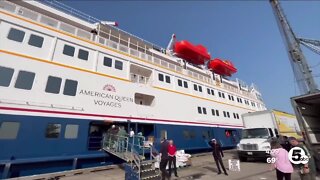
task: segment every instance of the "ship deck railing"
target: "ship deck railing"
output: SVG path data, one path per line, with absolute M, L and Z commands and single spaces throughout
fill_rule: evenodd
M 0 9 L 4 10 L 40 23 L 57 29 L 76 36 L 82 38 L 89 40 L 119 51 L 123 52 L 127 54 L 143 60 L 143 61 L 151 63 L 165 68 L 184 75 L 191 77 L 200 81 L 211 85 L 218 86 L 224 89 L 229 90 L 229 86 L 225 85 L 220 85 L 215 82 L 209 75 L 207 76 L 202 75 L 194 71 L 183 69 L 182 67 L 161 59 L 158 55 L 156 58 L 153 53 L 149 51 L 150 46 L 145 45 L 144 47 L 139 45 L 137 40 L 137 44 L 133 44 L 129 39 L 123 39 L 119 36 L 114 36 L 112 32 L 108 32 L 100 31 L 100 36 L 82 29 L 63 22 L 49 17 L 40 13 L 30 10 L 8 1 L 0 1 Z M 73 15 L 82 19 L 87 19 L 88 22 L 95 22 L 99 20 L 86 14 L 57 2 L 51 4 L 57 8 L 55 9 L 63 9 Z M 250 98 L 256 98 L 249 93 L 242 90 L 234 90 L 233 92 L 241 94 Z M 44 4 L 47 4 L 51 2 L 46 0 L 48 2 Z M 154 48 L 158 50 L 160 48 Z

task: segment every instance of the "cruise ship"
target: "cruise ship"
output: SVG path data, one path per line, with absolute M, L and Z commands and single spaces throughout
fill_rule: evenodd
M 265 110 L 266 108 L 256 85 L 247 85 L 239 79 L 229 77 L 237 71 L 231 62 L 211 57 L 206 48 L 200 45 L 195 45 L 185 40 L 178 40 L 178 36 L 166 37 L 170 43 L 165 49 L 118 28 L 115 23 L 102 21 L 56 1 L 12 1 L 0 0 L 0 159 L 0 178 L 8 178 L 119 163 L 118 159 L 101 150 L 101 140 L 104 133 L 113 125 L 124 126 L 127 132 L 132 129 L 157 145 L 162 138 L 173 139 L 178 148 L 188 151 L 199 151 L 208 149 L 207 141 L 216 137 L 224 148 L 234 148 L 238 143 L 243 125 L 241 115 L 245 113 Z

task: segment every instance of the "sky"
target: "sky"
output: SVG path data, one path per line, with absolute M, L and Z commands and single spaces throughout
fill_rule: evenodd
M 195 44 L 201 44 L 206 46 L 212 57 L 217 57 L 230 60 L 234 63 L 238 71 L 232 78 L 238 78 L 244 81 L 248 84 L 255 83 L 258 87 L 262 94 L 264 101 L 269 109 L 275 109 L 293 113 L 289 98 L 300 94 L 299 90 L 295 81 L 285 46 L 279 31 L 269 0 L 253 1 L 146 1 L 84 1 L 86 0 L 76 1 L 68 0 L 63 3 L 99 19 L 104 20 L 115 21 L 119 23 L 119 28 L 138 36 L 146 40 L 162 47 L 166 47 L 172 34 L 175 33 L 178 40 L 187 40 Z M 291 26 L 298 37 L 320 40 L 320 23 L 319 19 L 320 9 L 320 1 L 281 1 L 282 7 L 288 19 Z M 303 49 L 306 57 L 311 67 L 320 62 L 320 56 L 315 54 L 307 49 Z M 320 86 L 320 66 L 317 66 L 312 69 L 314 74 L 317 75 L 316 80 Z

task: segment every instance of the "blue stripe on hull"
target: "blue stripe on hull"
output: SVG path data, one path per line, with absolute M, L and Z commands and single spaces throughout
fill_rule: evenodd
M 99 123 L 103 125 L 104 122 L 87 119 L 76 119 L 49 117 L 10 115 L 0 114 L 0 123 L 6 121 L 20 122 L 20 128 L 16 139 L 10 140 L 0 140 L 0 178 L 14 177 L 53 172 L 104 165 L 108 164 L 121 163 L 122 161 L 101 151 L 95 150 L 88 150 L 89 132 L 90 123 Z M 162 130 L 166 130 L 168 138 L 174 140 L 178 148 L 186 150 L 208 150 L 207 141 L 212 138 L 216 138 L 220 140 L 223 147 L 235 147 L 237 142 L 233 141 L 225 136 L 225 130 L 232 130 L 224 128 L 215 128 L 195 126 L 189 126 L 157 124 L 153 125 L 149 124 L 137 124 L 138 128 L 144 127 L 144 131 L 147 132 L 146 136 L 154 136 L 156 142 L 159 142 Z M 48 123 L 56 123 L 61 124 L 61 132 L 59 138 L 55 139 L 49 139 L 44 136 Z M 64 136 L 65 129 L 67 124 L 75 124 L 79 125 L 78 137 L 75 139 L 65 139 Z M 9 171 L 6 174 L 5 164 L 11 164 Z M 232 129 L 239 133 L 240 129 Z M 74 161 L 78 159 L 76 163 Z
M 157 132 L 156 136 L 160 138 L 161 136 L 161 131 L 166 130 L 167 132 L 167 139 L 173 139 L 178 149 L 191 150 L 198 150 L 211 148 L 208 145 L 208 141 L 214 138 L 218 140 L 222 145 L 223 148 L 232 148 L 236 147 L 237 143 L 239 142 L 241 131 L 240 129 L 211 127 L 188 126 L 172 125 L 162 125 L 158 124 L 160 125 L 156 125 L 156 132 Z M 227 137 L 225 131 L 231 131 L 235 134 Z

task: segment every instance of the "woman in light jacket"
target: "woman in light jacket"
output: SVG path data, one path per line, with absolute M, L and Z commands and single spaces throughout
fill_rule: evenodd
M 271 165 L 271 169 L 276 169 L 277 180 L 283 180 L 283 179 L 287 180 L 291 180 L 291 173 L 294 171 L 291 163 L 289 160 L 288 155 L 288 151 L 283 148 L 276 139 L 270 142 L 271 146 L 271 153 L 272 158 L 274 158 Z

